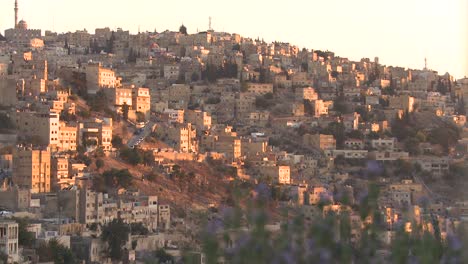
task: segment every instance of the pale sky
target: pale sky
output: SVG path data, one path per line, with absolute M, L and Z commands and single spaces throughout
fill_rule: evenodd
M 424 67 L 424 58 L 427 57 L 429 69 L 437 70 L 441 74 L 449 72 L 457 78 L 468 76 L 468 0 L 298 0 L 294 1 L 260 0 L 236 0 L 232 1 L 212 0 L 81 0 L 77 1 L 63 0 L 19 0 L 19 19 L 25 19 L 30 28 L 49 29 L 58 32 L 73 31 L 86 28 L 92 34 L 96 27 L 122 28 L 137 33 L 139 25 L 142 31 L 152 31 L 177 30 L 183 22 L 190 33 L 208 29 L 208 17 L 212 16 L 212 25 L 214 30 L 240 34 L 246 37 L 263 38 L 267 41 L 282 41 L 313 49 L 332 50 L 339 56 L 357 60 L 363 57 L 373 58 L 378 55 L 382 64 L 420 69 Z M 13 8 L 14 0 L 0 0 L 0 31 L 13 27 L 14 17 Z

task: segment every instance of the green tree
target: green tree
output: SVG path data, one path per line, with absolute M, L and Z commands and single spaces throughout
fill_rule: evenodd
M 182 24 L 179 29 L 179 31 L 181 34 L 188 35 L 187 30 L 187 28 Z
M 131 186 L 132 185 L 133 177 L 131 173 L 126 169 L 119 170 L 114 168 L 113 169 L 105 171 L 102 175 L 103 178 L 106 185 L 106 186 L 116 188 L 122 187 L 123 188 L 127 188 Z
M 128 104 L 125 101 L 124 103 L 121 107 L 122 111 L 122 115 L 124 119 L 124 120 L 128 120 L 128 116 L 130 108 Z
M 104 161 L 101 159 L 96 159 L 95 164 L 98 170 L 101 169 L 104 165 Z
M 115 219 L 103 227 L 101 237 L 102 240 L 107 243 L 108 247 L 108 253 L 109 257 L 113 260 L 122 260 L 123 257 L 124 247 L 128 240 L 130 232 L 129 226 L 120 219 Z
M 123 145 L 123 141 L 121 137 L 117 135 L 114 135 L 111 141 L 112 146 L 116 148 L 121 148 Z
M 68 248 L 59 243 L 56 239 L 52 239 L 48 242 L 45 242 L 40 245 L 37 251 L 39 256 L 39 260 L 42 262 L 52 262 L 56 264 L 73 264 L 78 262 L 72 251 Z
M 14 219 L 18 224 L 18 241 L 19 245 L 25 247 L 30 248 L 34 245 L 36 240 L 34 234 L 26 230 L 30 222 L 28 218 L 14 218 Z

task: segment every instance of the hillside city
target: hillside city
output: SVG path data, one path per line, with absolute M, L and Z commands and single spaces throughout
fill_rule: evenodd
M 176 31 L 130 33 L 123 29 L 98 28 L 89 33 L 86 29 L 63 33 L 30 29 L 24 20 L 17 21 L 18 4 L 15 3 L 15 26 L 0 35 L 0 263 L 462 263 L 467 260 L 466 243 L 468 223 L 468 131 L 466 116 L 468 108 L 468 78 L 456 79 L 448 73 L 438 73 L 422 62 L 420 70 L 380 64 L 378 57 L 353 61 L 329 51 L 302 49 L 290 43 L 265 41 L 214 30 L 191 32 L 184 24 Z

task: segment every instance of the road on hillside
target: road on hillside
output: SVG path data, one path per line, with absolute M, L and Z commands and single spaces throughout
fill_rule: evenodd
M 142 142 L 145 138 L 151 134 L 153 126 L 156 124 L 150 120 L 142 129 L 143 131 L 137 134 L 135 134 L 128 140 L 127 145 L 127 146 L 131 148 L 135 146 L 141 144 L 138 142 Z M 141 130 L 139 129 L 135 130 L 137 131 Z

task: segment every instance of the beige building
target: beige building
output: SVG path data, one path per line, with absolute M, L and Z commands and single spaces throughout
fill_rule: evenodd
M 336 149 L 336 141 L 333 136 L 334 135 L 314 134 L 305 134 L 303 137 L 303 144 L 309 146 L 323 150 L 332 149 Z
M 100 63 L 96 64 L 88 64 L 86 67 L 85 74 L 86 72 L 87 90 L 88 94 L 95 94 L 102 88 L 114 88 L 120 86 L 120 80 L 117 79 L 114 70 L 104 68 Z
M 132 107 L 134 111 L 140 112 L 144 114 L 146 119 L 148 119 L 150 115 L 151 106 L 150 93 L 148 88 L 136 88 L 132 89 Z
M 185 106 L 189 104 L 191 92 L 190 87 L 189 85 L 179 84 L 174 84 L 168 88 L 169 92 L 168 90 L 169 102 L 172 104 L 176 103 L 179 105 L 183 105 Z
M 98 119 L 87 120 L 89 121 L 80 122 L 78 126 L 78 145 L 80 146 L 84 145 L 91 146 L 102 147 L 104 151 L 110 151 L 112 147 L 112 132 L 113 126 L 112 119 L 108 118 Z
M 268 93 L 273 93 L 273 84 L 269 83 L 247 83 L 247 92 L 256 96 L 260 95 L 264 95 Z
M 259 166 L 260 174 L 261 174 L 272 179 L 273 183 L 284 184 L 289 184 L 291 183 L 290 172 L 290 167 L 288 166 L 261 166 L 260 168 Z
M 202 131 L 209 130 L 211 127 L 212 120 L 211 115 L 207 112 L 202 111 L 198 110 L 189 110 L 185 112 L 185 121 L 194 125 L 198 131 Z
M 326 101 L 320 100 L 316 100 L 311 102 L 314 110 L 314 117 L 319 117 L 323 115 L 328 115 L 329 111 L 329 108 L 330 104 Z
M 12 79 L 10 79 L 0 78 L 0 95 L 1 93 L 0 100 L 0 106 L 8 107 L 17 105 L 17 85 L 16 80 Z
M 127 104 L 131 109 L 132 105 L 132 88 L 128 88 L 118 87 L 119 88 L 114 88 L 106 89 L 104 90 L 106 94 L 109 101 L 109 107 L 115 108 L 120 110 L 120 106 Z
M 66 156 L 56 156 L 51 158 L 51 182 L 52 188 L 56 190 L 60 190 L 70 186 L 74 184 L 75 180 L 70 174 L 71 169 L 70 164 L 70 159 Z
M 59 133 L 59 141 L 57 147 L 58 151 L 76 151 L 77 149 L 78 135 L 78 129 L 76 125 L 68 125 L 64 122 L 60 122 Z
M 182 124 L 178 123 L 174 123 L 174 124 L 167 128 L 165 135 L 167 137 L 167 141 L 169 141 L 170 145 L 173 145 L 176 150 L 182 152 L 198 152 L 198 143 L 196 137 L 196 128 L 190 123 L 186 123 Z
M 41 144 L 48 146 L 56 147 L 59 142 L 59 115 L 56 113 L 45 113 L 27 112 L 16 112 L 16 125 L 18 132 L 18 137 L 31 138 L 38 138 Z
M 389 107 L 391 108 L 404 110 L 404 111 L 408 110 L 408 112 L 413 112 L 414 108 L 415 100 L 415 98 L 407 95 L 400 95 L 402 96 L 390 97 L 389 100 Z
M 51 192 L 51 156 L 49 150 L 37 150 L 22 148 L 20 148 L 14 151 L 13 162 L 14 167 L 13 174 L 13 182 L 20 187 L 30 189 L 32 194 L 33 193 Z
M 301 101 L 306 100 L 313 101 L 318 100 L 318 93 L 316 93 L 315 89 L 311 87 L 305 87 L 303 88 L 296 88 L 295 91 L 295 97 L 297 101 Z
M 6 254 L 8 257 L 7 263 L 17 263 L 19 260 L 19 246 L 18 242 L 19 234 L 19 227 L 17 222 L 11 221 L 5 221 L 1 220 L 0 223 L 0 251 Z

